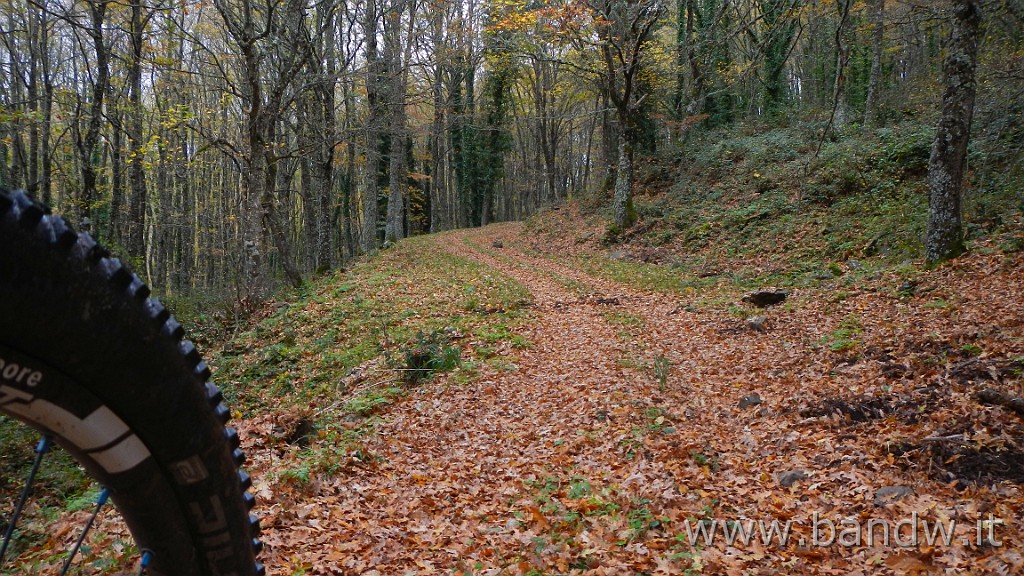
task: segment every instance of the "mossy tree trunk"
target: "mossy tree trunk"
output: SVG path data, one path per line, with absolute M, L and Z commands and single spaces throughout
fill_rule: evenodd
M 943 97 L 942 112 L 931 151 L 928 170 L 929 198 L 929 221 L 926 239 L 926 261 L 931 264 L 956 257 L 964 251 L 961 215 L 961 200 L 967 152 L 976 93 L 976 73 L 979 31 L 981 19 L 980 3 L 976 0 L 956 0 L 953 5 L 953 22 L 943 69 L 945 89 Z
M 619 142 L 618 152 L 619 156 L 614 187 L 613 206 L 613 213 L 615 226 L 622 230 L 629 228 L 636 222 L 637 216 L 633 201 L 632 189 L 633 177 L 633 148 L 632 137 L 626 133 L 632 132 L 629 128 L 625 128 Z
M 637 94 L 637 83 L 644 54 L 643 47 L 651 36 L 656 25 L 660 20 L 665 5 L 656 0 L 645 2 L 632 3 L 621 0 L 600 0 L 589 5 L 599 19 L 597 31 L 603 64 L 604 87 L 615 110 L 618 122 L 618 165 L 615 176 L 612 208 L 615 226 L 622 230 L 634 225 L 636 218 L 632 195 L 633 173 L 633 153 L 637 137 L 637 121 L 643 97 Z

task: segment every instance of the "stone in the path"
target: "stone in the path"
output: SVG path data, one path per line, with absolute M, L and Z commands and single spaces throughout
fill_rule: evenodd
M 747 323 L 748 327 L 755 331 L 761 332 L 765 332 L 767 330 L 766 325 L 767 320 L 766 317 L 758 315 L 760 316 L 753 316 L 747 319 Z
M 908 495 L 913 494 L 913 489 L 907 486 L 886 486 L 876 490 L 873 503 L 877 506 L 884 506 L 899 500 Z
M 790 487 L 797 482 L 808 478 L 808 474 L 803 470 L 795 469 L 797 470 L 792 470 L 783 472 L 778 475 L 778 482 L 784 487 Z
M 759 290 L 746 295 L 742 298 L 742 302 L 746 302 L 758 307 L 765 307 L 775 305 L 785 301 L 789 294 L 789 291 L 777 290 Z
M 751 407 L 761 404 L 763 401 L 760 396 L 756 393 L 752 393 L 744 396 L 740 399 L 739 406 L 741 409 L 745 409 Z

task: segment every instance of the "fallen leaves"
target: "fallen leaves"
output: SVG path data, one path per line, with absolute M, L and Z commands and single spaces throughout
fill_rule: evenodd
M 723 310 L 694 310 L 672 296 L 639 291 L 520 249 L 516 224 L 432 237 L 431 245 L 495 271 L 479 275 L 496 291 L 500 277 L 513 277 L 530 292 L 532 321 L 514 329 L 529 346 L 497 346 L 492 354 L 514 369 L 484 363 L 469 381 L 441 375 L 410 390 L 379 410 L 359 450 L 373 456 L 319 477 L 314 488 L 298 489 L 273 477 L 303 459 L 296 449 L 272 451 L 259 433 L 246 435 L 262 478 L 257 485 L 266 518 L 267 562 L 271 574 L 434 574 L 452 571 L 472 575 L 678 573 L 921 574 L 947 570 L 1010 574 L 1021 568 L 1023 494 L 1014 484 L 970 484 L 942 476 L 970 454 L 957 452 L 944 465 L 908 443 L 924 437 L 962 434 L 982 448 L 997 450 L 1018 441 L 1022 428 L 1006 410 L 978 405 L 970 389 L 974 380 L 1001 386 L 1020 382 L 1017 374 L 990 370 L 988 361 L 956 370 L 970 344 L 984 349 L 987 360 L 1021 356 L 1024 337 L 1019 321 L 1021 258 L 1008 268 L 976 256 L 927 274 L 916 296 L 902 297 L 878 288 L 898 281 L 884 277 L 833 302 L 809 289 L 793 293 L 784 312 L 773 311 L 764 331 L 734 330 L 738 321 Z M 915 514 L 928 522 L 958 522 L 950 546 L 812 545 L 814 519 L 898 522 Z M 713 520 L 790 522 L 790 541 L 695 545 L 682 537 L 686 523 Z M 976 544 L 974 527 L 990 515 L 1004 523 L 991 525 L 1003 545 Z M 651 368 L 658 357 L 670 362 L 665 386 L 659 386 Z M 852 351 L 829 345 L 853 326 L 857 332 Z M 942 299 L 957 305 L 925 307 L 936 295 L 931 285 L 943 285 Z M 431 289 L 448 306 L 465 304 L 443 290 Z M 459 344 L 472 349 L 488 343 L 468 335 Z M 738 404 L 755 392 L 761 403 Z M 266 429 L 258 417 L 246 425 Z M 490 249 L 500 236 L 503 249 Z

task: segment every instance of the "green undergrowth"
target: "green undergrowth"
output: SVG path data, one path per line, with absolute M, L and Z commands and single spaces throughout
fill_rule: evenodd
M 55 445 L 43 460 L 34 482 L 29 506 L 14 532 L 7 558 L 17 558 L 16 566 L 5 566 L 17 571 L 34 562 L 46 562 L 61 551 L 42 549 L 48 538 L 49 525 L 71 512 L 94 505 L 97 487 L 65 451 Z M 21 492 L 35 456 L 34 451 L 40 439 L 38 432 L 0 414 L 0 507 L 3 511 L 0 521 L 0 533 L 6 531 L 8 516 Z M 0 566 L 0 574 L 17 573 L 4 571 Z
M 927 166 L 934 129 L 911 120 L 874 130 L 851 124 L 822 141 L 814 123 L 743 124 L 695 133 L 675 151 L 639 162 L 637 208 L 641 220 L 625 233 L 608 227 L 602 239 L 603 253 L 549 254 L 551 258 L 593 274 L 644 289 L 693 296 L 695 305 L 716 307 L 751 289 L 764 286 L 792 287 L 853 286 L 884 273 L 907 274 L 920 267 L 927 220 Z M 1003 153 L 1006 145 L 978 138 L 969 151 L 971 167 L 964 200 L 965 232 L 969 247 L 984 240 L 1006 253 L 1024 249 L 1021 221 L 1024 214 L 1024 159 Z M 567 225 L 541 213 L 526 224 L 532 236 L 578 234 L 572 230 L 552 230 Z
M 401 388 L 438 372 L 454 370 L 466 378 L 490 353 L 487 349 L 506 339 L 513 345 L 524 345 L 513 329 L 526 318 L 531 296 L 521 284 L 479 264 L 452 255 L 433 245 L 433 237 L 410 238 L 344 272 L 338 272 L 281 296 L 274 312 L 229 342 L 211 360 L 220 383 L 235 406 L 244 413 L 285 405 L 349 398 L 346 410 L 364 415 L 390 402 Z M 347 390 L 350 372 L 372 359 L 380 359 L 364 380 L 376 383 L 371 392 Z

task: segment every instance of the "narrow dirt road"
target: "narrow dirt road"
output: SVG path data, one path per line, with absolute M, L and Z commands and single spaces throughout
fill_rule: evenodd
M 313 573 L 441 574 L 456 569 L 482 574 L 520 574 L 535 568 L 543 573 L 595 568 L 600 573 L 623 574 L 654 565 L 663 555 L 639 537 L 648 527 L 631 532 L 620 504 L 677 492 L 672 475 L 643 456 L 642 440 L 632 428 L 643 425 L 653 382 L 650 376 L 623 366 L 637 354 L 635 343 L 624 340 L 604 317 L 609 310 L 640 298 L 618 287 L 600 286 L 611 301 L 602 304 L 597 296 L 581 299 L 550 277 L 552 272 L 565 275 L 570 271 L 545 267 L 511 248 L 514 257 L 496 256 L 483 249 L 497 236 L 511 238 L 509 227 L 492 227 L 483 232 L 439 235 L 439 246 L 461 257 L 478 261 L 518 279 L 534 295 L 534 322 L 520 334 L 529 344 L 523 350 L 504 349 L 513 368 L 486 373 L 469 385 L 451 386 L 443 375 L 420 387 L 390 409 L 370 448 L 381 463 L 351 475 L 328 500 L 336 505 L 329 509 L 296 510 L 310 526 L 267 536 L 268 544 L 286 548 L 303 541 L 303 564 Z M 591 496 L 595 529 L 586 514 L 556 503 L 573 485 L 577 496 Z M 268 565 L 288 566 L 289 559 L 269 557 Z
M 800 406 L 851 390 L 836 370 L 855 370 L 865 389 L 881 378 L 882 364 L 838 366 L 808 351 L 824 330 L 807 310 L 772 319 L 768 333 L 748 330 L 741 320 L 688 311 L 685 302 L 657 294 L 639 292 L 532 254 L 521 242 L 519 224 L 437 235 L 437 247 L 504 273 L 522 283 L 534 296 L 530 323 L 516 331 L 529 345 L 499 348 L 504 368 L 487 368 L 470 384 L 454 384 L 443 374 L 418 387 L 388 409 L 367 447 L 376 457 L 373 463 L 350 468 L 334 485 L 318 487 L 315 501 L 272 504 L 277 527 L 266 533 L 270 574 L 639 574 L 844 573 L 866 566 L 873 574 L 961 566 L 972 561 L 964 547 L 932 548 L 926 557 L 908 554 L 902 569 L 882 563 L 893 548 L 872 545 L 820 546 L 811 519 L 877 516 L 894 521 L 912 510 L 926 510 L 938 519 L 964 501 L 953 490 L 916 494 L 909 488 L 896 505 L 880 507 L 875 495 L 879 487 L 914 486 L 917 478 L 889 456 L 865 449 L 876 435 L 898 435 L 904 425 L 892 418 L 845 435 L 826 419 L 805 417 Z M 779 523 L 792 539 L 783 543 L 763 529 L 746 543 L 691 542 L 698 520 Z M 980 490 L 972 498 L 992 510 L 1001 495 Z M 975 535 L 966 522 L 955 535 Z M 1020 517 L 1016 510 L 995 510 L 1006 517 Z M 1019 546 L 1017 527 L 1009 534 Z

